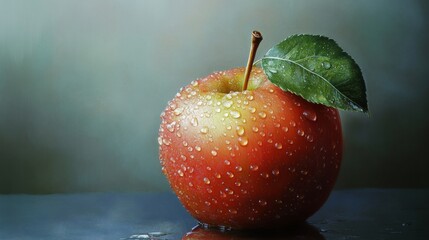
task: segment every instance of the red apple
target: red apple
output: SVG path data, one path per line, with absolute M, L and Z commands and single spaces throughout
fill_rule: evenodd
M 260 68 L 254 68 L 250 76 L 247 90 L 242 91 L 245 68 L 239 68 L 226 71 L 216 72 L 204 78 L 194 81 L 179 92 L 161 115 L 162 121 L 159 132 L 159 149 L 162 168 L 173 190 L 189 213 L 199 221 L 210 225 L 230 227 L 236 229 L 278 228 L 294 223 L 304 221 L 322 206 L 332 189 L 338 174 L 342 155 L 342 135 L 339 115 L 336 109 L 308 102 L 299 96 L 282 90 L 270 82 Z

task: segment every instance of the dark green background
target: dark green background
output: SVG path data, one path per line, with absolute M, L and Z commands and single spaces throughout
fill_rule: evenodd
M 336 40 L 360 65 L 367 83 L 370 117 L 358 113 L 342 112 L 345 143 L 345 153 L 337 187 L 429 187 L 428 135 L 429 129 L 428 28 L 428 4 L 423 1 L 372 1 L 173 1 L 31 1 L 0 1 L 0 193 L 36 193 L 94 191 L 167 191 L 168 186 L 160 170 L 158 159 L 157 132 L 160 121 L 159 114 L 181 86 L 217 70 L 224 70 L 245 64 L 248 52 L 250 32 L 257 28 L 264 36 L 257 58 L 261 57 L 270 47 L 292 34 L 300 33 L 323 34 Z

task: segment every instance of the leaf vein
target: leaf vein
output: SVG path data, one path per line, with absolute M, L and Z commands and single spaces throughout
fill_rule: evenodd
M 330 82 L 325 78 L 319 74 L 315 72 L 314 72 L 302 65 L 292 60 L 279 57 L 264 57 L 261 59 L 269 59 L 276 60 L 285 61 L 298 66 L 300 67 L 311 74 L 312 74 L 320 78 L 332 87 L 343 97 L 355 105 L 360 107 L 361 108 L 363 107 L 361 106 L 351 99 L 344 94 L 339 90 Z

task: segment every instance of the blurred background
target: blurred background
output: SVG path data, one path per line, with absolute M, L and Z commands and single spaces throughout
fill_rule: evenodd
M 0 193 L 38 193 L 100 191 L 168 191 L 169 187 L 161 172 L 158 157 L 157 134 L 160 121 L 159 116 L 167 103 L 181 87 L 216 70 L 223 70 L 246 65 L 251 30 L 257 29 L 263 33 L 264 39 L 259 49 L 257 60 L 272 46 L 292 34 L 301 33 L 322 34 L 334 39 L 360 64 L 367 85 L 370 117 L 358 113 L 342 112 L 345 143 L 343 164 L 336 188 L 376 187 L 401 188 L 414 188 L 429 187 L 428 135 L 429 131 L 429 83 L 428 79 L 429 29 L 428 2 L 423 0 L 405 1 L 396 0 L 330 1 L 225 1 L 172 0 L 166 1 L 46 1 L 0 0 Z

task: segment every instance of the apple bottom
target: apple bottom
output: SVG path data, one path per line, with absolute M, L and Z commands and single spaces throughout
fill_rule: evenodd
M 191 215 L 195 218 L 203 225 L 210 228 L 243 230 L 256 229 L 278 229 L 302 223 L 319 209 L 327 199 L 335 181 L 335 179 L 328 180 L 324 178 L 324 182 L 331 182 L 330 185 L 324 183 L 324 190 L 318 184 L 316 188 L 312 182 L 305 184 L 299 181 L 291 182 L 286 185 L 282 184 L 283 179 L 279 177 L 277 185 L 270 183 L 270 186 L 259 187 L 255 184 L 248 182 L 256 187 L 252 189 L 267 189 L 266 193 L 260 190 L 251 193 L 234 188 L 227 192 L 215 188 L 201 189 L 207 193 L 207 189 L 212 193 L 216 191 L 221 195 L 221 199 L 212 198 L 208 195 L 202 196 L 197 193 L 201 190 L 197 188 L 192 196 L 180 192 L 176 192 L 180 200 Z M 240 195 L 233 195 L 234 190 L 240 192 Z M 318 191 L 311 191 L 314 189 Z

